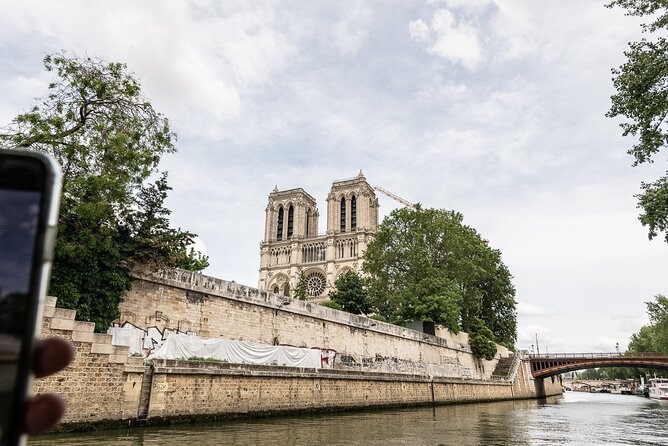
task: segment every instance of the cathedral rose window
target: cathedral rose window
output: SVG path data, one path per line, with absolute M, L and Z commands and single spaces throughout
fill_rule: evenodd
M 321 295 L 324 291 L 326 286 L 326 278 L 322 273 L 318 272 L 312 272 L 307 275 L 306 279 L 307 283 L 308 294 L 313 297 Z

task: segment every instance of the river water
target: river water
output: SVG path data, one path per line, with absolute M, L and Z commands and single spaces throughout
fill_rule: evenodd
M 563 396 L 540 401 L 533 400 L 444 406 L 433 408 L 418 408 L 259 419 L 246 421 L 230 421 L 214 423 L 101 431 L 93 433 L 50 435 L 32 438 L 29 443 L 33 445 L 93 445 L 97 446 L 126 445 L 130 446 L 155 445 L 167 446 L 270 445 L 288 446 L 293 445 L 454 445 L 458 446 L 481 445 L 668 445 L 668 403 L 657 402 L 636 396 L 566 392 Z

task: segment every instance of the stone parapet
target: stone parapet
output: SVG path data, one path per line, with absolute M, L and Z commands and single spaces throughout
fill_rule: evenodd
M 35 381 L 33 388 L 34 393 L 57 393 L 65 399 L 68 409 L 63 420 L 64 425 L 85 427 L 90 424 L 117 423 L 120 419 L 136 418 L 139 395 L 133 386 L 125 386 L 126 382 L 140 381 L 146 367 L 142 358 L 129 364 L 135 358 L 128 358 L 128 348 L 111 345 L 111 336 L 107 334 L 94 333 L 94 323 L 75 321 L 76 311 L 55 307 L 56 299 L 50 296 L 46 301 L 42 327 L 42 337 L 57 336 L 70 341 L 75 349 L 75 357 L 72 363 L 63 371 L 55 375 Z

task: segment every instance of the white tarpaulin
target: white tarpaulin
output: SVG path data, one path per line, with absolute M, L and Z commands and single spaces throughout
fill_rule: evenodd
M 201 358 L 214 359 L 231 363 L 237 363 L 263 365 L 274 365 L 307 368 L 321 368 L 321 349 L 316 349 L 266 345 L 247 342 L 219 339 L 207 339 L 179 333 L 170 333 L 160 348 L 149 355 L 148 359 L 180 359 Z
M 112 336 L 112 345 L 123 346 L 129 346 L 129 354 L 142 353 L 144 330 L 129 324 L 122 327 L 110 327 L 107 332 Z

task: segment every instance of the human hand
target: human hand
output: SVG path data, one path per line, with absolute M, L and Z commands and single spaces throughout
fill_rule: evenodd
M 26 402 L 24 414 L 24 422 L 23 429 L 25 433 L 31 435 L 44 432 L 55 426 L 65 413 L 65 404 L 61 397 L 51 394 L 43 394 L 31 398 Z M 36 378 L 44 377 L 55 373 L 65 368 L 72 360 L 74 356 L 74 349 L 70 343 L 60 338 L 49 338 L 35 342 L 32 365 L 32 369 Z

